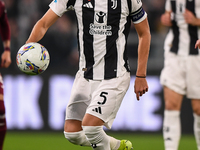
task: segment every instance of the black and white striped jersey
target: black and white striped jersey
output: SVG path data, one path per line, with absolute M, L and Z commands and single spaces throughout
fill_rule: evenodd
M 193 55 L 199 55 L 199 50 L 194 48 L 195 44 L 197 40 L 200 36 L 200 27 L 198 26 L 193 26 L 186 23 L 184 17 L 185 10 L 187 9 L 193 13 L 197 18 L 200 18 L 200 0 L 167 0 L 166 3 L 165 7 L 166 11 L 172 11 L 171 16 L 172 24 L 173 24 L 169 31 L 169 33 L 167 34 L 164 46 L 165 52 L 170 51 L 177 54 L 178 55 L 182 56 Z
M 109 79 L 116 77 L 121 76 L 127 71 L 129 71 L 128 61 L 126 47 L 127 43 L 127 39 L 130 28 L 131 23 L 131 19 L 136 24 L 141 22 L 147 17 L 146 12 L 142 8 L 142 4 L 141 0 L 54 0 L 49 6 L 58 16 L 62 16 L 62 14 L 69 10 L 74 9 L 77 17 L 78 27 L 78 43 L 80 56 L 79 63 L 79 68 L 85 78 L 90 79 L 96 80 Z

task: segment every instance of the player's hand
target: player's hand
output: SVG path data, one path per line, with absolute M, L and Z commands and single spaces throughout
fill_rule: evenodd
M 140 100 L 140 96 L 141 96 L 147 92 L 148 92 L 148 85 L 146 79 L 147 78 L 139 78 L 137 76 L 135 80 L 134 91 L 136 95 L 137 100 Z
M 195 45 L 195 49 L 198 48 L 200 49 L 200 40 L 197 40 Z
M 11 60 L 10 51 L 4 51 L 1 56 L 1 67 L 4 68 L 8 68 L 10 66 L 11 62 Z
M 172 26 L 171 17 L 171 12 L 165 12 L 162 16 L 161 14 L 161 18 L 159 19 L 161 19 L 161 23 L 166 26 Z
M 184 16 L 186 23 L 187 23 L 194 26 L 196 25 L 197 19 L 192 12 L 187 9 L 186 8 L 184 15 Z

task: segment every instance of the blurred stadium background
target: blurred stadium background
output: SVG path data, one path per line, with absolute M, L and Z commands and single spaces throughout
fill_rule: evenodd
M 39 42 L 47 48 L 50 54 L 50 64 L 46 72 L 38 76 L 28 76 L 20 72 L 16 65 L 15 59 L 17 51 L 26 41 L 30 33 L 33 26 L 36 22 L 48 10 L 48 6 L 51 0 L 4 0 L 6 5 L 9 22 L 11 26 L 11 39 L 12 65 L 7 69 L 0 69 L 4 79 L 5 89 L 5 97 L 6 113 L 8 130 L 5 142 L 5 150 L 46 149 L 50 150 L 79 149 L 91 149 L 89 148 L 81 148 L 68 143 L 64 138 L 63 133 L 63 129 L 65 110 L 70 94 L 71 87 L 73 82 L 74 76 L 78 68 L 78 56 L 76 36 L 76 19 L 73 11 L 64 14 L 48 31 L 44 38 Z M 128 41 L 128 50 L 132 76 L 131 85 L 126 95 L 113 126 L 112 130 L 107 132 L 120 138 L 130 138 L 134 144 L 135 149 L 146 150 L 163 150 L 162 131 L 163 107 L 164 109 L 162 88 L 159 82 L 159 78 L 160 72 L 163 66 L 163 44 L 166 33 L 168 29 L 164 27 L 160 24 L 160 17 L 164 10 L 165 0 L 142 0 L 145 11 L 147 12 L 152 36 L 152 40 L 148 68 L 148 74 L 149 92 L 144 95 L 138 103 L 133 92 L 133 82 L 135 77 L 137 58 L 137 33 L 132 25 Z M 181 150 L 195 149 L 195 143 L 193 135 L 193 120 L 192 111 L 190 105 L 190 101 L 185 98 L 182 107 L 182 126 L 183 137 L 181 140 Z

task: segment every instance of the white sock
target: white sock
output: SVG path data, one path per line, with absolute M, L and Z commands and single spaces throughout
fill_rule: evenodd
M 91 146 L 91 145 L 87 139 L 86 138 L 84 131 L 74 132 L 65 132 L 64 130 L 64 135 L 67 140 L 76 145 L 87 146 Z M 121 141 L 114 138 L 110 136 L 108 136 L 110 140 L 110 146 L 111 150 L 117 150 L 119 148 L 120 144 Z
M 110 145 L 110 139 L 104 131 L 103 128 L 103 126 L 82 126 L 82 127 L 89 142 L 90 142 L 93 149 L 94 150 L 111 150 Z
M 200 150 L 200 116 L 196 115 L 198 114 L 193 114 L 194 118 L 194 133 L 197 145 L 198 150 Z
M 118 150 L 118 149 L 120 146 L 121 141 L 114 138 L 110 136 L 108 136 L 110 139 L 110 146 L 111 150 Z
M 65 132 L 64 130 L 64 135 L 67 140 L 68 138 L 68 141 L 76 145 L 87 146 L 91 146 L 89 142 L 86 138 L 84 131 L 74 132 Z
M 164 113 L 163 131 L 163 135 L 165 147 L 165 150 L 178 150 L 178 147 L 181 134 L 181 130 L 180 115 L 180 111 L 169 110 L 165 110 Z

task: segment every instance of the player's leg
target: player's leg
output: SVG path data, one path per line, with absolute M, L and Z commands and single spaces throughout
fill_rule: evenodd
M 196 100 L 198 99 L 193 99 L 192 102 L 193 113 L 194 119 L 194 133 L 197 145 L 198 150 L 200 150 L 200 99 Z
M 191 102 L 193 110 L 194 118 L 194 132 L 197 145 L 198 149 L 199 150 L 200 150 L 200 91 L 200 75 L 199 77 L 200 70 L 200 66 L 198 65 L 200 62 L 200 56 L 190 56 L 188 57 L 187 66 L 187 98 L 191 99 L 192 100 Z
M 177 150 L 178 148 L 180 138 L 181 134 L 180 110 L 182 102 L 183 97 L 186 93 L 186 70 L 186 65 L 185 67 L 186 62 L 185 57 L 181 57 L 169 51 L 165 51 L 165 56 L 164 67 L 161 72 L 160 81 L 163 86 L 164 97 L 165 105 L 164 115 L 163 126 L 163 136 L 164 140 L 165 150 Z
M 67 140 L 68 138 L 68 141 L 76 145 L 85 146 L 90 146 L 90 144 L 88 140 L 87 140 L 84 132 L 83 131 L 81 126 L 82 122 L 78 120 L 67 120 L 65 121 L 64 130 L 64 135 Z
M 110 142 L 109 138 L 106 133 L 105 133 L 103 129 L 104 121 L 92 115 L 88 114 L 86 114 L 83 121 L 82 126 L 86 136 L 88 140 L 91 144 L 92 148 L 96 150 L 111 150 L 110 147 Z
M 3 99 L 3 82 L 1 74 L 0 75 L 0 150 L 4 149 L 3 148 L 3 144 L 6 132 L 6 122 L 5 111 L 5 107 Z
M 98 81 L 90 81 L 91 87 L 97 87 L 91 89 L 95 89 L 92 93 L 92 100 L 90 104 L 87 109 L 86 114 L 84 117 L 82 124 L 83 129 L 88 140 L 91 144 L 93 148 L 93 149 L 98 150 L 124 150 L 128 144 L 129 143 L 130 144 L 128 150 L 132 148 L 132 144 L 128 142 L 127 143 L 123 142 L 122 143 L 118 140 L 112 137 L 110 137 L 105 133 L 103 129 L 103 125 L 105 125 L 109 130 L 111 127 L 114 119 L 119 108 L 123 98 L 129 86 L 130 80 L 130 74 L 128 73 L 123 76 L 118 78 L 107 80 L 102 80 L 102 81 L 98 83 Z M 97 84 L 98 86 L 95 85 Z
M 64 135 L 67 140 L 72 143 L 78 145 L 86 146 L 90 146 L 90 144 L 86 138 L 85 134 L 82 129 L 82 120 L 84 116 L 88 105 L 89 105 L 90 101 L 90 86 L 88 81 L 81 76 L 79 72 L 77 72 L 72 89 L 70 99 L 67 107 L 66 108 L 66 115 L 64 129 Z
M 89 100 L 90 98 L 89 96 L 91 91 L 87 88 L 91 86 L 88 83 L 88 81 L 81 77 L 79 73 L 77 73 L 72 90 L 71 95 L 71 97 L 68 105 L 66 109 L 66 118 L 64 128 L 64 135 L 67 140 L 68 138 L 68 141 L 74 144 L 84 146 L 91 146 L 91 145 L 88 140 L 87 140 L 84 132 L 82 129 L 82 120 L 85 113 L 87 107 L 90 102 Z M 114 138 L 110 137 L 109 136 L 111 143 L 111 149 L 115 143 L 116 140 Z M 95 87 L 92 88 L 95 89 Z
M 163 131 L 163 135 L 165 147 L 165 150 L 178 150 L 178 147 L 181 134 L 181 129 L 180 116 L 180 112 L 183 96 L 166 87 L 164 87 L 164 91 L 165 109 L 164 114 Z
M 110 136 L 106 134 L 104 130 L 103 129 L 104 121 L 96 117 L 89 114 L 85 114 L 87 115 L 84 117 L 83 125 L 83 129 L 87 137 L 90 142 L 92 147 L 96 149 L 94 150 L 130 150 L 134 148 L 132 148 L 132 144 L 130 141 L 126 140 L 121 140 L 121 141 Z

